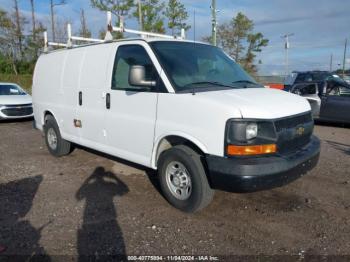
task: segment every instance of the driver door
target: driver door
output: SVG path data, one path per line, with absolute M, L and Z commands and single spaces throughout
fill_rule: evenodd
M 350 123 L 350 97 L 342 94 L 340 91 L 339 87 L 333 90 L 329 93 L 325 94 L 322 98 L 321 107 L 320 117 L 323 119 L 332 121 L 345 122 Z
M 165 88 L 162 81 L 158 75 L 153 63 L 146 50 L 147 46 L 143 46 L 140 44 L 123 44 L 118 47 L 115 57 L 110 89 L 106 95 L 109 101 L 109 105 L 106 104 L 106 120 L 105 124 L 107 135 L 107 144 L 112 154 L 146 166 L 150 166 L 154 139 L 154 134 L 157 112 L 158 92 L 165 92 Z M 134 86 L 129 83 L 129 73 L 132 66 L 143 66 L 146 72 L 145 73 L 146 80 L 152 81 L 156 81 L 156 86 L 151 87 L 143 86 Z

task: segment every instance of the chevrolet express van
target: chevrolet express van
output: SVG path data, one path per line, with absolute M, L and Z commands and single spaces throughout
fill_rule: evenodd
M 304 98 L 285 92 L 263 88 L 234 61 L 219 48 L 210 45 L 179 40 L 152 39 L 133 39 L 94 44 L 54 51 L 41 55 L 36 65 L 33 82 L 33 97 L 35 126 L 44 132 L 49 153 L 58 157 L 69 154 L 76 144 L 91 148 L 157 170 L 161 188 L 165 198 L 175 207 L 186 212 L 194 212 L 203 208 L 211 202 L 215 189 L 233 192 L 252 192 L 282 186 L 304 175 L 318 163 L 321 142 L 313 134 L 313 122 L 310 105 Z

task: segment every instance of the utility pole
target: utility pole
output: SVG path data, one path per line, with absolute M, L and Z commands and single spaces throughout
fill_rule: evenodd
M 343 63 L 343 78 L 345 75 L 346 59 L 347 47 L 347 43 L 348 39 L 346 39 L 345 42 L 344 54 Z
M 142 11 L 141 0 L 138 0 L 138 9 L 139 21 L 140 31 L 143 31 L 143 27 L 142 16 Z
M 91 34 L 89 30 L 88 29 L 88 28 L 85 15 L 85 11 L 82 7 L 80 13 L 80 24 L 81 22 L 80 36 L 87 38 L 90 38 L 91 36 Z
M 289 74 L 289 51 L 290 47 L 289 38 L 294 35 L 292 32 L 291 34 L 287 34 L 281 37 L 285 39 L 285 56 L 286 72 L 286 76 L 290 75 Z
M 51 16 L 51 23 L 52 37 L 54 43 L 55 41 L 55 32 L 54 17 L 54 7 L 53 0 L 50 0 L 50 4 Z
M 16 37 L 18 41 L 18 45 L 21 57 L 23 56 L 23 39 L 21 23 L 21 19 L 18 5 L 18 1 L 16 0 L 14 0 L 15 17 L 16 31 Z
M 54 0 L 50 0 L 51 19 L 51 24 L 52 34 L 53 42 L 55 42 L 56 41 L 55 36 L 55 28 L 54 11 L 54 7 L 57 6 L 66 4 L 66 0 L 60 0 L 60 2 L 56 3 L 55 4 Z
M 215 46 L 217 46 L 217 15 L 216 15 L 218 11 L 216 8 L 216 0 L 212 0 L 211 8 L 212 12 L 212 44 Z
M 193 29 L 193 40 L 195 44 L 196 38 L 196 11 L 194 8 L 193 15 L 193 26 L 194 24 Z
M 32 31 L 33 39 L 35 42 L 36 38 L 36 26 L 35 15 L 34 0 L 30 0 L 31 8 L 32 24 Z
M 333 54 L 331 54 L 330 61 L 330 72 L 334 71 L 333 70 Z

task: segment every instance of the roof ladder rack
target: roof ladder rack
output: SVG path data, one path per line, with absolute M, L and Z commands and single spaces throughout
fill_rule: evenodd
M 67 47 L 67 44 L 63 43 L 53 42 L 49 42 L 48 40 L 47 31 L 44 31 L 44 52 L 48 52 L 48 47 L 51 46 L 66 47 Z
M 100 39 L 82 37 L 78 36 L 73 36 L 72 34 L 71 25 L 69 22 L 67 25 L 67 34 L 68 38 L 66 43 L 53 42 L 49 42 L 48 40 L 47 31 L 44 32 L 44 52 L 48 52 L 48 47 L 51 46 L 64 47 L 69 48 L 76 47 L 79 45 L 74 45 L 73 42 L 74 41 L 90 42 L 97 43 L 101 43 L 105 41 Z
M 185 34 L 185 30 L 183 27 L 181 30 L 181 35 L 179 36 L 175 36 L 151 32 L 128 29 L 124 27 L 124 20 L 122 16 L 120 16 L 120 22 L 119 27 L 116 27 L 112 25 L 112 14 L 109 10 L 107 13 L 107 31 L 105 40 L 112 40 L 113 38 L 111 34 L 113 32 L 123 32 L 127 33 L 140 35 L 143 38 L 151 37 L 155 37 L 169 39 L 184 39 L 186 38 Z
M 139 35 L 143 38 L 154 37 L 158 38 L 173 39 L 186 39 L 185 33 L 185 29 L 181 29 L 181 36 L 175 36 L 157 33 L 128 29 L 124 27 L 124 21 L 122 16 L 120 16 L 120 23 L 118 27 L 112 25 L 112 13 L 107 11 L 107 31 L 104 40 L 100 39 L 82 37 L 78 36 L 73 36 L 70 23 L 67 24 L 67 36 L 68 38 L 66 43 L 52 42 L 48 41 L 47 31 L 44 32 L 44 52 L 48 52 L 49 46 L 53 46 L 69 48 L 76 47 L 79 45 L 73 44 L 73 41 L 100 43 L 113 40 L 112 32 L 122 32 Z
M 67 43 L 68 47 L 72 47 L 73 46 L 72 42 L 73 40 L 77 41 L 92 42 L 96 43 L 100 43 L 104 42 L 104 40 L 92 38 L 81 37 L 77 36 L 72 36 L 71 26 L 72 25 L 68 23 L 67 26 L 68 39 Z

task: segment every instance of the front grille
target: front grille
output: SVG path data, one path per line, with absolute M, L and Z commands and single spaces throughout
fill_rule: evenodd
M 33 112 L 33 108 L 31 107 L 23 107 L 15 106 L 17 107 L 6 108 L 1 110 L 1 112 L 7 116 L 11 117 L 22 116 L 27 116 L 32 114 Z
M 17 107 L 32 107 L 32 104 L 30 103 L 28 104 L 19 104 L 21 105 L 18 104 L 14 105 L 10 105 L 6 104 L 7 109 L 8 108 Z
M 313 122 L 311 113 L 306 113 L 308 114 L 304 114 L 292 117 L 279 120 L 275 122 L 276 131 L 279 132 L 283 130 L 284 129 L 289 129 L 295 127 L 296 127 L 305 123 Z
M 311 135 L 305 135 L 303 136 L 289 140 L 283 140 L 278 142 L 278 152 L 282 154 L 287 154 L 299 150 L 309 143 Z
M 300 115 L 292 117 L 279 120 L 275 121 L 275 126 L 277 133 L 278 138 L 277 143 L 279 153 L 283 154 L 287 154 L 298 150 L 302 148 L 309 143 L 313 130 L 313 126 L 314 126 L 312 117 L 310 112 L 306 114 Z M 302 130 L 302 132 L 298 131 Z

